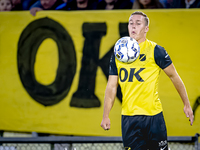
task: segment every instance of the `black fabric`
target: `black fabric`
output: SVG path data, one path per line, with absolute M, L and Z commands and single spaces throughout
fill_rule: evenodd
M 131 147 L 131 150 L 148 150 L 146 149 L 153 150 L 160 150 L 160 149 L 164 150 L 168 150 L 167 136 L 167 132 L 165 123 L 163 115 L 163 113 L 162 112 L 154 116 L 147 116 L 143 115 L 129 116 L 122 115 L 122 134 L 123 142 L 125 149 L 126 150 L 130 149 Z
M 112 56 L 111 55 L 110 64 L 109 71 L 109 75 L 118 75 L 117 68 L 116 66 L 114 52 Z
M 170 57 L 164 48 L 158 45 L 156 45 L 154 51 L 154 56 L 156 64 L 161 68 L 164 69 L 169 66 L 172 62 L 171 58 Z

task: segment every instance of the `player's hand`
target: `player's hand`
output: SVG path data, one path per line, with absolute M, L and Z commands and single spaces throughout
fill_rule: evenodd
M 108 118 L 103 118 L 101 123 L 101 127 L 105 130 L 109 130 L 110 128 L 110 119 Z
M 30 15 L 31 13 L 34 17 L 35 16 L 37 11 L 39 11 L 44 10 L 38 7 L 34 7 L 30 9 Z
M 194 118 L 193 112 L 191 106 L 184 106 L 184 112 L 187 118 L 189 118 L 190 124 L 191 126 L 193 124 Z

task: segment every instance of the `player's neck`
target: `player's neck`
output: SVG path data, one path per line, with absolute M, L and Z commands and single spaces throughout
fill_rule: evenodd
M 142 38 L 137 40 L 138 44 L 139 44 L 145 41 L 146 39 L 146 37 L 144 37 Z

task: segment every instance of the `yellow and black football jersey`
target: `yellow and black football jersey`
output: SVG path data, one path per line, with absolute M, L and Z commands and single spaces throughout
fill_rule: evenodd
M 136 115 L 147 115 L 151 116 L 160 113 L 162 110 L 162 106 L 160 100 L 158 96 L 158 82 L 160 71 L 170 65 L 172 62 L 169 56 L 164 48 L 158 45 L 154 42 L 147 40 L 139 44 L 140 48 L 140 54 L 138 58 L 134 62 L 130 63 L 125 63 L 121 62 L 115 58 L 114 54 L 112 55 L 110 63 L 109 75 L 117 75 L 119 79 L 119 84 L 121 87 L 121 91 L 123 96 L 122 101 L 122 115 L 127 115 L 131 116 Z

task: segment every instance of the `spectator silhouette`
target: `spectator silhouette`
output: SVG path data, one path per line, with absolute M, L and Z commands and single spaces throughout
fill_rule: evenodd
M 171 8 L 171 4 L 173 0 L 159 0 L 159 1 L 164 7 L 165 8 Z
M 12 9 L 12 4 L 11 0 L 0 0 L 0 11 L 11 11 Z
M 23 10 L 21 0 L 11 0 L 12 2 L 13 7 L 12 10 Z
M 34 16 L 35 16 L 37 11 L 46 10 L 56 10 L 57 7 L 64 3 L 62 0 L 39 0 L 33 4 L 30 9 L 30 13 Z
M 135 0 L 133 4 L 132 10 L 133 9 L 151 9 L 160 8 L 164 8 L 163 5 L 158 1 L 160 0 Z
M 133 4 L 132 1 L 128 0 L 101 0 L 98 4 L 97 9 L 105 9 L 109 10 L 116 9 L 131 9 Z
M 12 10 L 29 10 L 31 6 L 32 5 L 38 0 L 11 0 L 12 2 L 13 7 Z
M 67 5 L 61 10 L 95 10 L 97 8 L 98 0 L 71 0 L 67 2 Z
M 173 0 L 172 4 L 172 8 L 200 8 L 200 0 Z

